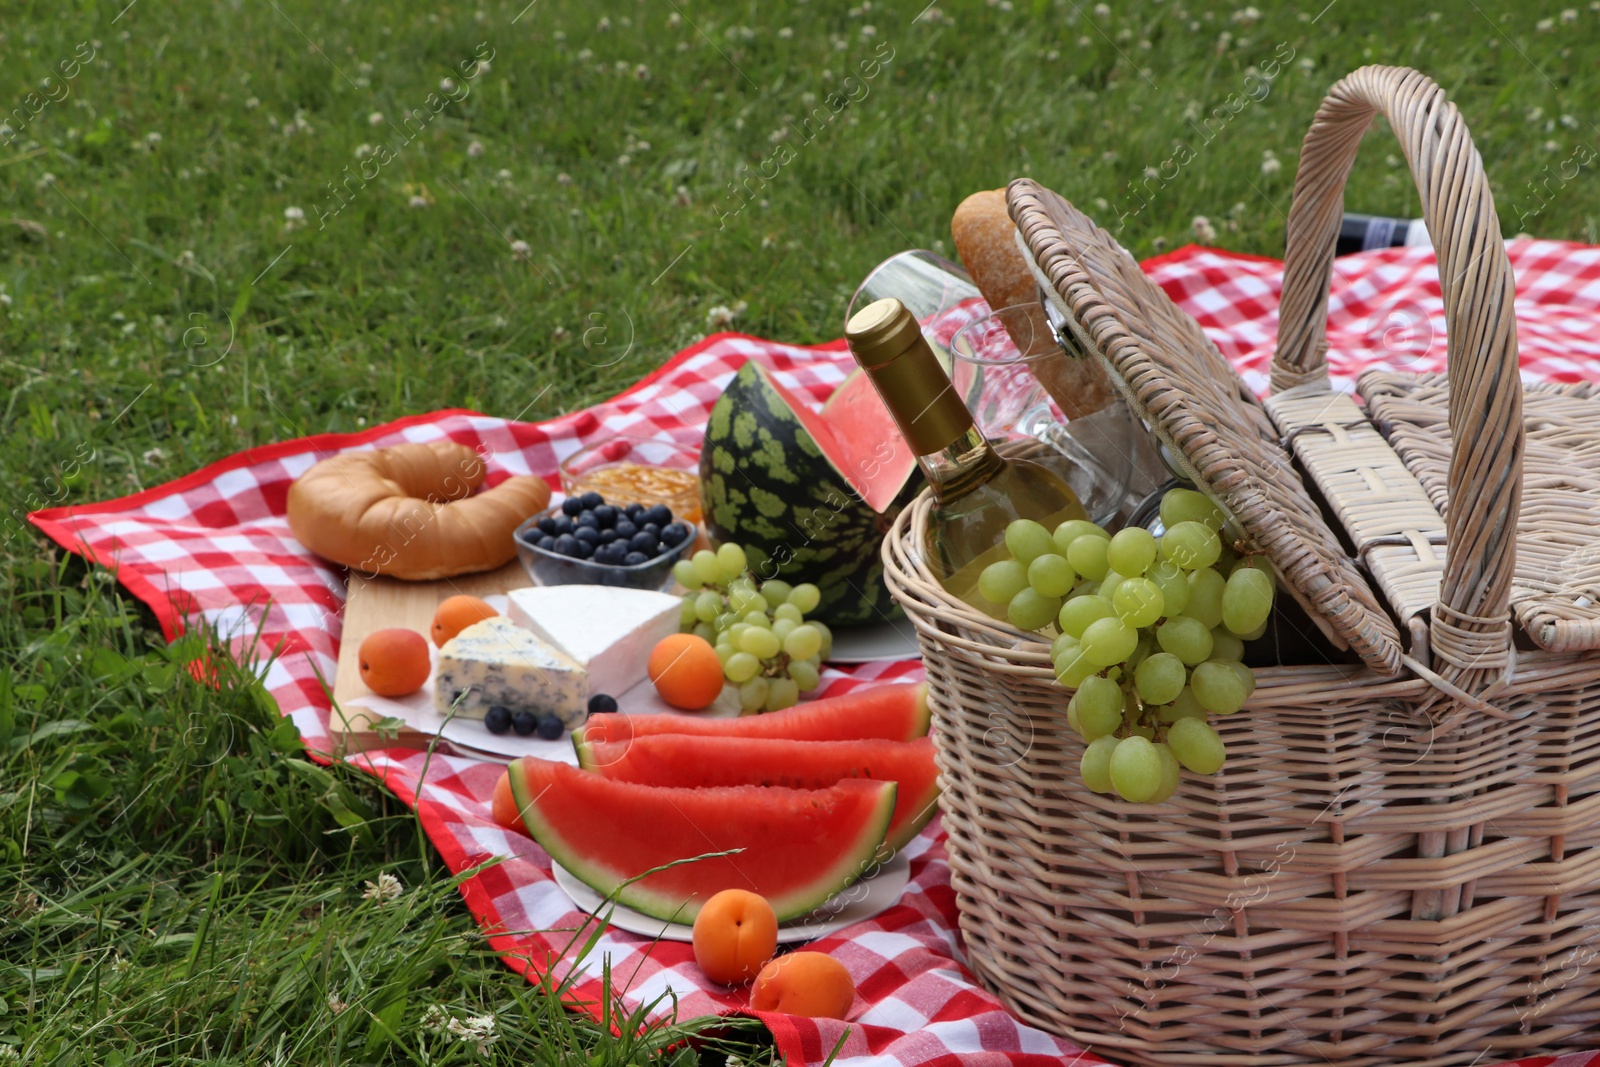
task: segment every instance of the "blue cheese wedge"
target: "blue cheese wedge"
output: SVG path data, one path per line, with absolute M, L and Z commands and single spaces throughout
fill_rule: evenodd
M 526 709 L 536 715 L 555 714 L 569 730 L 586 719 L 589 684 L 588 674 L 579 663 L 535 634 L 503 616 L 494 616 L 469 626 L 441 648 L 434 676 L 434 704 L 441 714 L 482 720 L 491 706 L 502 705 L 513 714 Z
M 644 680 L 649 655 L 659 640 L 678 631 L 682 606 L 681 598 L 661 592 L 583 584 L 522 588 L 509 593 L 508 617 L 571 658 L 589 673 L 590 692 L 619 696 Z

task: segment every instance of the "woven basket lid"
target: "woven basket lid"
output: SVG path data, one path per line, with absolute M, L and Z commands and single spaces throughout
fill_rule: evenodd
M 1245 537 L 1245 550 L 1266 555 L 1290 592 L 1335 645 L 1354 650 L 1371 669 L 1387 675 L 1401 670 L 1402 646 L 1396 626 L 1310 496 L 1265 409 L 1196 322 L 1153 283 L 1126 249 L 1063 198 L 1028 179 L 1017 179 L 1008 187 L 1008 204 L 1028 253 L 1067 313 L 1067 323 L 1081 348 L 1102 358 L 1130 404 L 1146 420 L 1192 480 L 1222 507 Z

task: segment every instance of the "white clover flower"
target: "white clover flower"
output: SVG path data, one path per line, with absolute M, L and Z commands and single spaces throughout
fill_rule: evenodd
M 1191 227 L 1196 238 L 1202 242 L 1208 243 L 1213 242 L 1217 239 L 1217 232 L 1207 216 L 1194 216 Z
M 445 1028 L 461 1042 L 473 1044 L 479 1055 L 485 1055 L 489 1046 L 498 1039 L 495 1017 L 491 1014 L 468 1016 L 465 1020 L 450 1019 Z
M 419 194 L 413 194 L 408 201 L 408 206 L 414 209 L 419 209 L 428 207 L 430 202 L 427 197 Z
M 510 244 L 511 250 L 516 257 L 526 259 L 531 255 L 531 246 L 527 241 L 520 239 L 515 239 Z
M 354 150 L 354 155 L 356 159 L 364 159 L 372 155 L 375 150 L 372 145 L 364 143 L 357 146 Z
M 714 330 L 720 329 L 729 325 L 747 309 L 747 302 L 740 301 L 732 308 L 722 305 L 716 305 L 707 310 L 707 320 L 708 328 Z
M 466 151 L 468 156 L 474 158 L 480 157 L 485 153 L 485 148 L 481 141 L 473 140 L 468 145 Z
M 378 111 L 374 111 L 369 114 L 368 119 L 369 125 L 375 127 L 384 123 L 385 119 L 384 115 Z
M 284 218 L 290 222 L 303 222 L 305 217 L 303 210 L 297 206 L 289 206 L 284 209 L 283 214 Z
M 608 17 L 602 16 L 596 24 L 596 30 L 599 32 L 609 32 L 611 29 L 611 21 Z
M 1093 9 L 1094 15 L 1098 18 L 1109 18 L 1111 14 L 1111 9 L 1107 3 L 1097 3 Z
M 36 188 L 42 191 L 56 183 L 57 179 L 53 173 L 49 172 L 45 172 L 36 182 Z
M 449 93 L 454 91 L 456 85 L 453 79 L 447 77 L 441 79 L 439 83 L 439 88 L 441 92 Z
M 642 82 L 650 80 L 651 72 L 648 66 L 643 63 L 639 63 L 634 67 L 633 72 L 635 79 Z
M 1260 20 L 1262 16 L 1260 11 L 1253 6 L 1248 6 L 1240 10 L 1233 12 L 1230 17 L 1233 22 L 1243 24 L 1250 24 Z
M 1263 175 L 1270 176 L 1278 174 L 1282 168 L 1281 162 L 1269 149 L 1263 153 L 1263 159 L 1260 168 Z
M 488 73 L 491 69 L 490 61 L 486 60 L 479 60 L 472 77 L 476 78 Z
M 510 181 L 513 177 L 512 171 L 503 167 L 502 169 L 498 170 L 496 176 L 498 180 L 505 181 Z
M 1548 152 L 1557 152 L 1561 150 L 1560 143 L 1552 139 L 1544 142 L 1542 148 Z
M 367 880 L 361 898 L 365 900 L 371 900 L 383 907 L 403 895 L 404 889 L 398 878 L 387 872 L 381 872 L 375 882 Z M 422 198 L 414 197 L 414 201 Z
M 156 465 L 165 460 L 166 456 L 165 452 L 159 447 L 155 447 L 145 451 L 141 455 L 142 460 L 148 465 Z
M 777 38 L 785 40 L 793 38 L 793 29 L 790 27 L 782 27 L 777 32 Z
M 573 184 L 573 179 L 566 172 L 561 172 L 557 174 L 555 181 L 560 185 L 567 186 Z
M 1529 123 L 1534 123 L 1539 121 L 1543 116 L 1542 108 L 1536 106 L 1528 109 L 1525 113 L 1525 120 Z
M 330 1011 L 335 1015 L 340 1014 L 349 1008 L 349 1004 L 333 993 L 327 995 L 327 1004 Z
M 860 32 L 861 37 L 867 39 L 875 37 L 877 33 L 875 26 L 868 24 L 862 26 Z
M 13 303 L 13 298 L 6 292 L 0 291 L 0 307 L 10 307 Z
M 1535 25 L 1536 32 L 1545 33 L 1553 32 L 1556 21 L 1552 18 L 1545 18 L 1538 21 Z
M 1578 118 L 1570 114 L 1563 114 L 1560 118 L 1560 123 L 1563 127 L 1570 128 L 1576 128 L 1579 124 Z
M 681 22 L 681 18 L 678 12 L 673 12 L 666 18 L 666 24 L 668 28 L 676 28 L 680 26 Z
M 1315 62 L 1310 56 L 1300 58 L 1297 64 L 1299 68 L 1309 74 L 1315 69 Z
M 690 205 L 691 201 L 689 190 L 683 185 L 678 185 L 675 190 L 675 201 L 679 206 L 686 207 Z
M 243 106 L 248 110 L 254 110 L 260 106 L 259 98 L 252 96 L 246 99 Z
M 192 267 L 196 262 L 196 256 L 192 249 L 184 249 L 176 258 L 175 262 L 181 267 Z
M 424 1029 L 436 1032 L 443 1029 L 450 1017 L 438 1004 L 430 1005 L 420 1021 L 420 1026 Z
M 591 49 L 585 48 L 577 53 L 576 58 L 581 62 L 588 62 L 594 58 L 594 53 Z
M 152 131 L 146 134 L 145 139 L 146 143 L 152 146 L 158 145 L 162 140 L 162 135 L 158 132 Z

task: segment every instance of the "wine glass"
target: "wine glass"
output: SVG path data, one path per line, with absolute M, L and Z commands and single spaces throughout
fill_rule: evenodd
M 897 298 L 912 312 L 942 365 L 950 370 L 950 343 L 953 336 L 962 326 L 988 311 L 980 292 L 963 267 L 933 252 L 919 249 L 900 252 L 876 266 L 860 284 L 850 300 L 845 318 L 847 324 L 858 310 L 877 300 L 889 297 Z

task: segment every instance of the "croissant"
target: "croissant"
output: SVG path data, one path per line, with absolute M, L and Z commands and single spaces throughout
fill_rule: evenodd
M 516 476 L 475 495 L 487 472 L 481 457 L 470 447 L 446 440 L 425 444 L 403 444 L 378 450 L 345 452 L 317 463 L 291 485 L 287 498 L 288 521 L 295 538 L 318 555 L 370 575 L 383 574 L 410 580 L 428 580 L 497 568 L 516 557 L 513 532 L 520 523 L 548 505 L 552 490 L 540 477 Z

